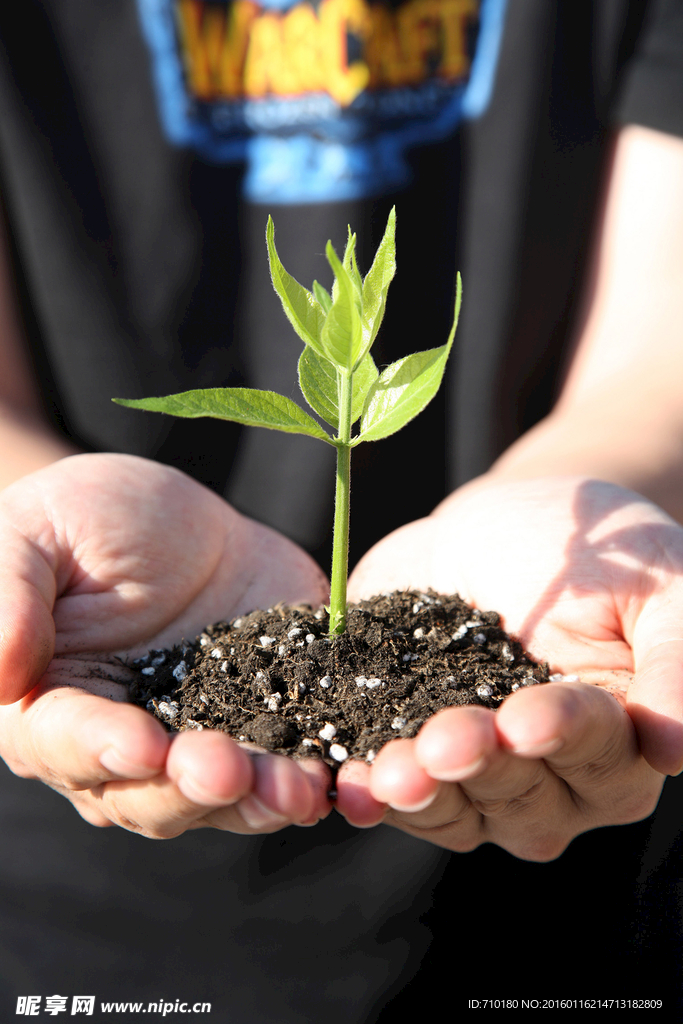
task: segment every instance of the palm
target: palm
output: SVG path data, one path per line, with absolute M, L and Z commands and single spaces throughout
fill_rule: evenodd
M 414 523 L 381 542 L 360 564 L 351 580 L 354 595 L 387 587 L 387 574 L 391 575 L 390 585 L 428 587 L 447 592 L 456 591 L 480 608 L 500 611 L 506 628 L 519 637 L 536 657 L 548 661 L 554 671 L 575 674 L 612 690 L 617 672 L 625 679 L 634 671 L 634 648 L 645 619 L 649 630 L 659 607 L 665 613 L 673 592 L 683 595 L 683 531 L 658 508 L 636 495 L 612 485 L 567 478 L 511 484 L 480 484 L 449 499 L 432 517 Z
M 167 644 L 200 631 L 210 620 L 229 616 L 281 598 L 320 600 L 326 592 L 324 577 L 302 551 L 279 535 L 234 513 L 222 500 L 187 477 L 160 465 L 126 457 L 92 456 L 69 460 L 34 478 L 33 492 L 21 491 L 21 504 L 9 502 L 24 536 L 39 536 L 43 553 L 55 572 L 57 589 L 55 609 L 55 654 L 126 649 L 142 644 Z

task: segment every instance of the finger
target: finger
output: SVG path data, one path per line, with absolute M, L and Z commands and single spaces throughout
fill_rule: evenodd
M 415 742 L 415 755 L 417 763 L 433 778 L 459 783 L 468 798 L 477 801 L 482 813 L 493 814 L 503 809 L 506 803 L 529 791 L 531 787 L 543 782 L 545 773 L 536 766 L 512 756 L 501 747 L 496 726 L 497 713 L 478 706 L 446 708 L 425 723 Z
M 517 856 L 538 861 L 546 861 L 559 855 L 574 836 L 581 831 L 580 814 L 574 806 L 569 789 L 540 759 L 521 759 L 501 746 L 496 726 L 499 711 L 495 713 L 479 707 L 458 707 L 444 710 L 426 723 L 416 741 L 416 758 L 428 771 L 444 778 L 459 779 L 458 785 L 449 788 L 462 790 L 462 798 L 470 804 L 470 813 L 460 812 L 449 827 L 440 829 L 442 845 L 459 850 L 471 848 L 485 841 L 495 842 Z
M 371 769 L 369 765 L 356 759 L 344 763 L 339 770 L 336 782 L 337 795 L 335 806 L 351 825 L 360 828 L 367 828 L 377 825 L 385 818 L 386 804 L 375 799 L 370 791 L 370 781 Z
M 211 827 L 242 834 L 271 833 L 297 821 L 310 819 L 315 803 L 314 787 L 308 774 L 288 758 L 269 754 L 259 754 L 243 749 L 224 733 L 205 730 L 198 732 L 188 730 L 175 736 L 170 748 L 166 771 L 145 782 L 128 781 L 108 783 L 92 791 L 90 802 L 84 794 L 79 795 L 85 803 L 88 820 L 93 820 L 98 812 L 114 824 L 151 838 L 172 838 L 189 829 Z M 84 809 L 75 801 L 82 814 Z
M 496 715 L 496 725 L 502 743 L 522 759 L 543 759 L 550 770 L 568 784 L 573 794 L 594 810 L 599 808 L 605 824 L 633 821 L 652 812 L 663 778 L 645 763 L 640 755 L 634 726 L 628 714 L 614 697 L 598 687 L 582 684 L 554 684 L 521 690 L 506 701 Z
M 125 780 L 106 783 L 91 790 L 92 804 L 110 821 L 128 830 L 153 838 L 170 838 L 181 834 L 188 829 L 212 824 L 211 815 L 224 809 L 228 812 L 253 789 L 255 775 L 251 758 L 227 735 L 209 730 L 199 732 L 188 730 L 174 736 L 169 749 L 165 771 L 146 781 Z M 241 817 L 234 811 L 232 818 L 241 823 Z
M 383 793 L 389 808 L 385 817 L 385 822 L 396 826 L 410 834 L 426 838 L 435 843 L 460 852 L 472 850 L 482 841 L 481 817 L 458 785 L 440 783 L 429 777 L 418 763 L 415 756 L 417 744 L 415 740 L 395 740 L 382 749 L 373 763 L 371 775 L 371 791 L 375 797 Z M 403 802 L 409 792 L 416 796 L 421 791 L 426 791 L 429 787 L 429 796 L 410 804 Z M 423 785 L 418 790 L 418 779 Z
M 255 774 L 252 758 L 224 733 L 211 730 L 187 730 L 175 735 L 169 749 L 166 765 L 166 773 L 169 779 L 186 799 L 189 805 L 206 808 L 213 808 L 232 805 L 242 798 L 252 789 Z
M 431 778 L 449 782 L 462 781 L 480 773 L 484 767 L 498 752 L 498 739 L 496 731 L 494 713 L 482 707 L 468 706 L 445 709 L 427 721 L 418 734 L 415 753 L 416 761 Z
M 424 724 L 416 740 L 416 759 L 429 774 L 444 780 L 457 781 L 464 797 L 481 817 L 479 824 L 479 842 L 495 838 L 506 848 L 519 855 L 545 859 L 548 845 L 555 855 L 555 836 L 565 835 L 560 815 L 566 808 L 573 812 L 570 799 L 562 783 L 551 774 L 542 761 L 522 760 L 501 747 L 496 726 L 498 714 L 481 707 L 472 706 L 445 709 Z M 531 850 L 525 840 L 538 838 L 539 825 L 544 838 L 543 848 Z
M 133 705 L 107 700 L 73 687 L 58 687 L 41 691 L 38 687 L 25 699 L 0 711 L 0 743 L 3 757 L 15 773 L 25 777 L 37 778 L 50 785 L 69 790 L 84 790 L 111 780 L 151 778 L 163 769 L 169 745 L 169 735 L 155 718 Z
M 307 776 L 312 787 L 314 802 L 310 817 L 297 823 L 302 826 L 310 826 L 315 824 L 320 820 L 328 816 L 332 809 L 330 794 L 332 779 L 330 769 L 323 761 L 316 757 L 306 757 L 296 762 L 299 767 Z
M 303 770 L 297 762 L 284 756 L 265 753 L 250 753 L 254 772 L 254 783 L 252 792 L 239 801 L 235 809 L 239 814 L 243 825 L 231 816 L 223 815 L 222 819 L 231 830 L 249 832 L 272 832 L 292 823 L 310 822 L 320 793 L 314 787 L 312 773 Z
M 36 547 L 30 544 L 16 529 L 3 522 L 0 526 L 0 547 L 3 552 L 0 568 L 0 704 L 11 704 L 25 696 L 36 684 L 46 670 L 53 653 L 55 638 L 55 630 L 52 614 L 56 590 L 55 576 L 48 562 Z
M 627 708 L 636 728 L 642 753 L 650 765 L 662 774 L 677 775 L 683 770 L 683 640 L 673 639 L 658 644 L 648 649 L 646 654 L 641 658 L 627 696 Z
M 358 601 L 381 592 L 405 589 L 425 589 L 433 584 L 432 560 L 433 546 L 433 521 L 426 518 L 406 524 L 385 537 L 363 556 L 349 577 L 348 586 L 349 600 Z
M 438 782 L 416 763 L 413 751 L 414 741 L 405 739 L 391 741 L 382 748 L 373 763 L 370 778 L 370 791 L 373 798 L 380 803 L 384 803 L 396 810 L 410 813 L 425 809 L 432 802 L 438 789 Z

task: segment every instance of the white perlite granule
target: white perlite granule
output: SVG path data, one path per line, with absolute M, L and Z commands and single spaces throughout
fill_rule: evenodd
M 180 709 L 178 703 L 162 701 L 158 703 L 158 712 L 171 721 L 177 717 Z

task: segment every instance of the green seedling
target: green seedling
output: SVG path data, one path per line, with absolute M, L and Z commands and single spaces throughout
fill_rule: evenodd
M 388 289 L 396 271 L 395 250 L 395 210 L 391 211 L 383 238 L 367 275 L 362 279 L 356 261 L 356 235 L 350 231 L 342 261 L 329 241 L 325 253 L 335 277 L 331 295 L 315 280 L 310 292 L 285 271 L 276 251 L 272 217 L 268 219 L 266 238 L 272 281 L 286 315 L 305 347 L 298 362 L 299 386 L 308 405 L 336 434 L 332 434 L 290 398 L 273 392 L 246 388 L 214 388 L 190 391 L 164 397 L 135 400 L 113 399 L 121 405 L 188 418 L 212 417 L 249 425 L 308 435 L 335 446 L 337 453 L 336 487 L 330 601 L 330 635 L 338 635 L 345 630 L 348 563 L 351 449 L 363 442 L 380 440 L 398 431 L 424 409 L 438 391 L 453 342 L 461 303 L 461 282 L 458 274 L 453 325 L 446 345 L 409 355 L 378 371 L 370 352 L 384 315 Z M 351 429 L 360 420 L 358 431 L 354 436 Z

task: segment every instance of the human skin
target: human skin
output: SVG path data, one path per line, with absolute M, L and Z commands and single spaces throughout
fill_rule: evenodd
M 282 536 L 236 513 L 225 501 L 179 472 L 145 460 L 115 455 L 78 455 L 29 475 L 0 494 L 0 689 L 0 754 L 15 774 L 42 780 L 68 797 L 86 819 L 96 825 L 117 824 L 150 837 L 167 838 L 191 828 L 214 827 L 242 833 L 269 832 L 292 823 L 312 824 L 329 812 L 327 769 L 320 763 L 293 761 L 240 745 L 218 732 L 184 733 L 172 738 L 152 716 L 126 702 L 129 671 L 118 659 L 195 636 L 207 623 L 280 600 L 321 602 L 328 589 L 318 566 L 300 549 Z
M 368 826 L 383 820 L 450 849 L 468 849 L 490 840 L 519 856 L 542 860 L 559 854 L 575 834 L 599 825 L 636 820 L 653 810 L 666 772 L 679 771 L 683 757 L 683 529 L 646 499 L 610 484 L 562 478 L 497 484 L 484 479 L 450 499 L 430 517 L 396 532 L 364 558 L 350 581 L 356 596 L 389 585 L 455 590 L 480 607 L 497 609 L 537 656 L 551 659 L 553 669 L 582 676 L 582 684 L 551 684 L 513 694 L 496 714 L 481 708 L 448 709 L 427 722 L 416 740 L 394 742 L 381 751 L 372 767 L 355 762 L 339 771 L 337 808 L 354 824 Z M 321 763 L 247 751 L 222 733 L 186 731 L 171 738 L 151 715 L 125 702 L 126 658 L 197 633 L 206 622 L 280 599 L 320 601 L 327 589 L 319 568 L 295 545 L 239 515 L 216 495 L 170 468 L 126 456 L 86 455 L 64 460 L 20 481 L 0 495 L 0 548 L 6 555 L 0 579 L 0 677 L 7 706 L 0 708 L 0 754 L 16 773 L 42 780 L 62 792 L 92 824 L 115 824 L 161 839 L 206 825 L 246 833 L 275 830 L 292 823 L 311 824 L 329 812 L 329 770 Z
M 680 538 L 673 521 L 660 522 L 661 512 L 589 478 L 612 482 L 646 496 L 683 522 L 683 404 L 680 398 L 683 375 L 683 140 L 633 125 L 619 133 L 608 172 L 582 321 L 560 396 L 551 414 L 509 448 L 484 477 L 447 499 L 429 519 L 409 525 L 379 543 L 358 566 L 349 589 L 355 597 L 401 584 L 459 591 L 477 605 L 502 611 L 505 625 L 558 670 L 597 685 L 598 690 L 560 684 L 515 693 L 495 715 L 480 711 L 445 711 L 423 727 L 418 740 L 387 746 L 370 771 L 360 765 L 347 769 L 354 782 L 339 798 L 351 819 L 369 824 L 383 812 L 373 799 L 404 808 L 431 800 L 431 806 L 413 814 L 391 810 L 384 819 L 455 849 L 466 848 L 498 833 L 494 810 L 518 819 L 517 854 L 544 859 L 561 851 L 574 822 L 586 828 L 648 814 L 665 772 L 677 775 L 683 764 L 682 714 L 683 688 L 679 593 Z M 567 767 L 563 760 L 580 749 L 606 786 L 587 792 L 576 762 Z M 544 596 L 559 572 L 574 579 L 553 606 L 544 606 Z M 547 829 L 534 827 L 534 806 L 544 798 Z M 602 529 L 607 529 L 617 549 L 594 544 Z M 444 771 L 462 786 L 434 785 Z M 510 782 L 510 792 L 496 788 L 497 772 Z M 615 698 L 628 709 L 628 716 L 615 713 Z M 617 503 L 612 513 L 595 513 L 611 501 Z M 482 763 L 468 769 L 464 752 Z M 630 780 L 624 789 L 609 790 L 621 778 Z M 563 746 L 543 757 L 542 750 L 561 742 Z M 662 776 L 654 781 L 647 765 Z
M 550 417 L 512 447 L 487 476 L 449 499 L 434 515 L 387 538 L 360 563 L 350 593 L 387 589 L 396 582 L 460 590 L 478 604 L 501 611 L 506 626 L 562 672 L 580 671 L 582 685 L 554 684 L 514 694 L 494 717 L 480 710 L 447 711 L 426 724 L 415 743 L 389 745 L 371 768 L 354 763 L 341 772 L 338 808 L 357 824 L 370 825 L 382 819 L 457 850 L 491 840 L 520 855 L 542 860 L 556 855 L 579 830 L 641 817 L 653 808 L 664 775 L 681 768 L 681 637 L 666 609 L 681 623 L 678 586 L 679 528 L 648 502 L 584 479 L 595 476 L 649 496 L 679 520 L 683 517 L 683 415 L 678 383 L 683 377 L 680 325 L 683 321 L 683 141 L 632 126 L 620 133 L 610 174 L 586 317 L 559 403 Z M 216 523 L 224 552 L 233 510 L 191 482 L 162 486 L 163 468 L 145 462 L 137 488 L 122 483 L 112 461 L 100 462 L 101 491 L 85 516 L 84 494 L 97 476 L 75 467 L 96 465 L 74 458 L 42 471 L 4 494 L 12 510 L 0 548 L 0 694 L 20 702 L 5 709 L 0 724 L 0 752 L 16 772 L 44 780 L 70 797 L 81 812 L 96 824 L 115 823 L 161 837 L 206 824 L 243 831 L 269 831 L 295 820 L 310 822 L 328 811 L 322 765 L 313 782 L 276 757 L 255 762 L 273 772 L 266 787 L 256 778 L 257 804 L 245 805 L 253 825 L 239 815 L 239 801 L 254 789 L 253 757 L 212 734 L 181 734 L 171 744 L 144 712 L 74 689 L 83 667 L 61 647 L 46 681 L 40 679 L 53 643 L 51 611 L 55 593 L 58 631 L 70 596 L 58 588 L 65 570 L 85 554 L 96 568 L 113 530 L 125 540 L 110 596 L 137 609 L 113 647 L 101 593 L 82 597 L 79 655 L 140 650 L 139 611 L 153 591 L 138 585 L 150 537 L 167 560 L 180 538 L 168 526 L 169 501 L 187 500 L 200 533 Z M 237 567 L 227 557 L 216 576 L 199 559 L 191 604 L 174 606 L 149 629 L 144 646 L 158 646 L 253 604 L 320 595 L 320 576 L 310 563 L 294 587 L 303 556 L 293 545 L 242 520 Z M 564 563 L 567 552 L 589 585 L 582 601 L 565 596 L 541 615 L 529 618 Z M 592 507 L 604 510 L 596 521 L 630 547 L 610 554 L 579 543 L 582 517 Z M 224 769 L 214 790 L 206 773 L 209 744 L 222 744 Z M 123 722 L 132 726 L 132 748 L 121 749 L 117 772 L 98 758 L 123 742 Z M 62 573 L 53 571 L 40 548 L 59 529 Z M 21 473 L 58 457 L 47 442 L 33 446 Z M 490 557 L 503 532 L 526 540 L 499 551 L 498 582 L 494 584 Z M 41 601 L 25 601 L 25 583 L 35 571 L 42 581 Z M 152 484 L 161 486 L 153 522 L 142 512 Z M 623 682 L 635 667 L 637 674 L 626 694 L 604 688 L 617 678 Z M 176 592 L 171 559 L 157 590 Z M 20 400 L 0 393 L 7 408 L 24 410 Z M 479 568 L 467 565 L 475 546 L 483 558 Z M 516 578 L 526 581 L 523 593 L 505 590 Z M 20 544 L 16 533 L 31 525 Z M 637 597 L 624 603 L 629 586 Z
M 384 589 L 409 587 L 459 593 L 477 607 L 501 611 L 505 627 L 518 636 L 535 657 L 549 661 L 553 672 L 579 676 L 581 682 L 557 682 L 517 691 L 495 712 L 479 707 L 446 708 L 427 722 L 414 740 L 394 741 L 382 749 L 371 766 L 355 764 L 339 769 L 338 808 L 355 824 L 368 826 L 380 820 L 452 850 L 467 851 L 488 840 L 525 859 L 548 860 L 562 852 L 574 836 L 597 826 L 635 821 L 654 810 L 665 776 L 683 768 L 683 529 L 663 512 L 637 494 L 603 482 L 563 477 L 516 482 L 482 479 L 444 502 L 431 517 L 404 527 L 380 543 L 359 563 L 349 586 L 355 599 Z

